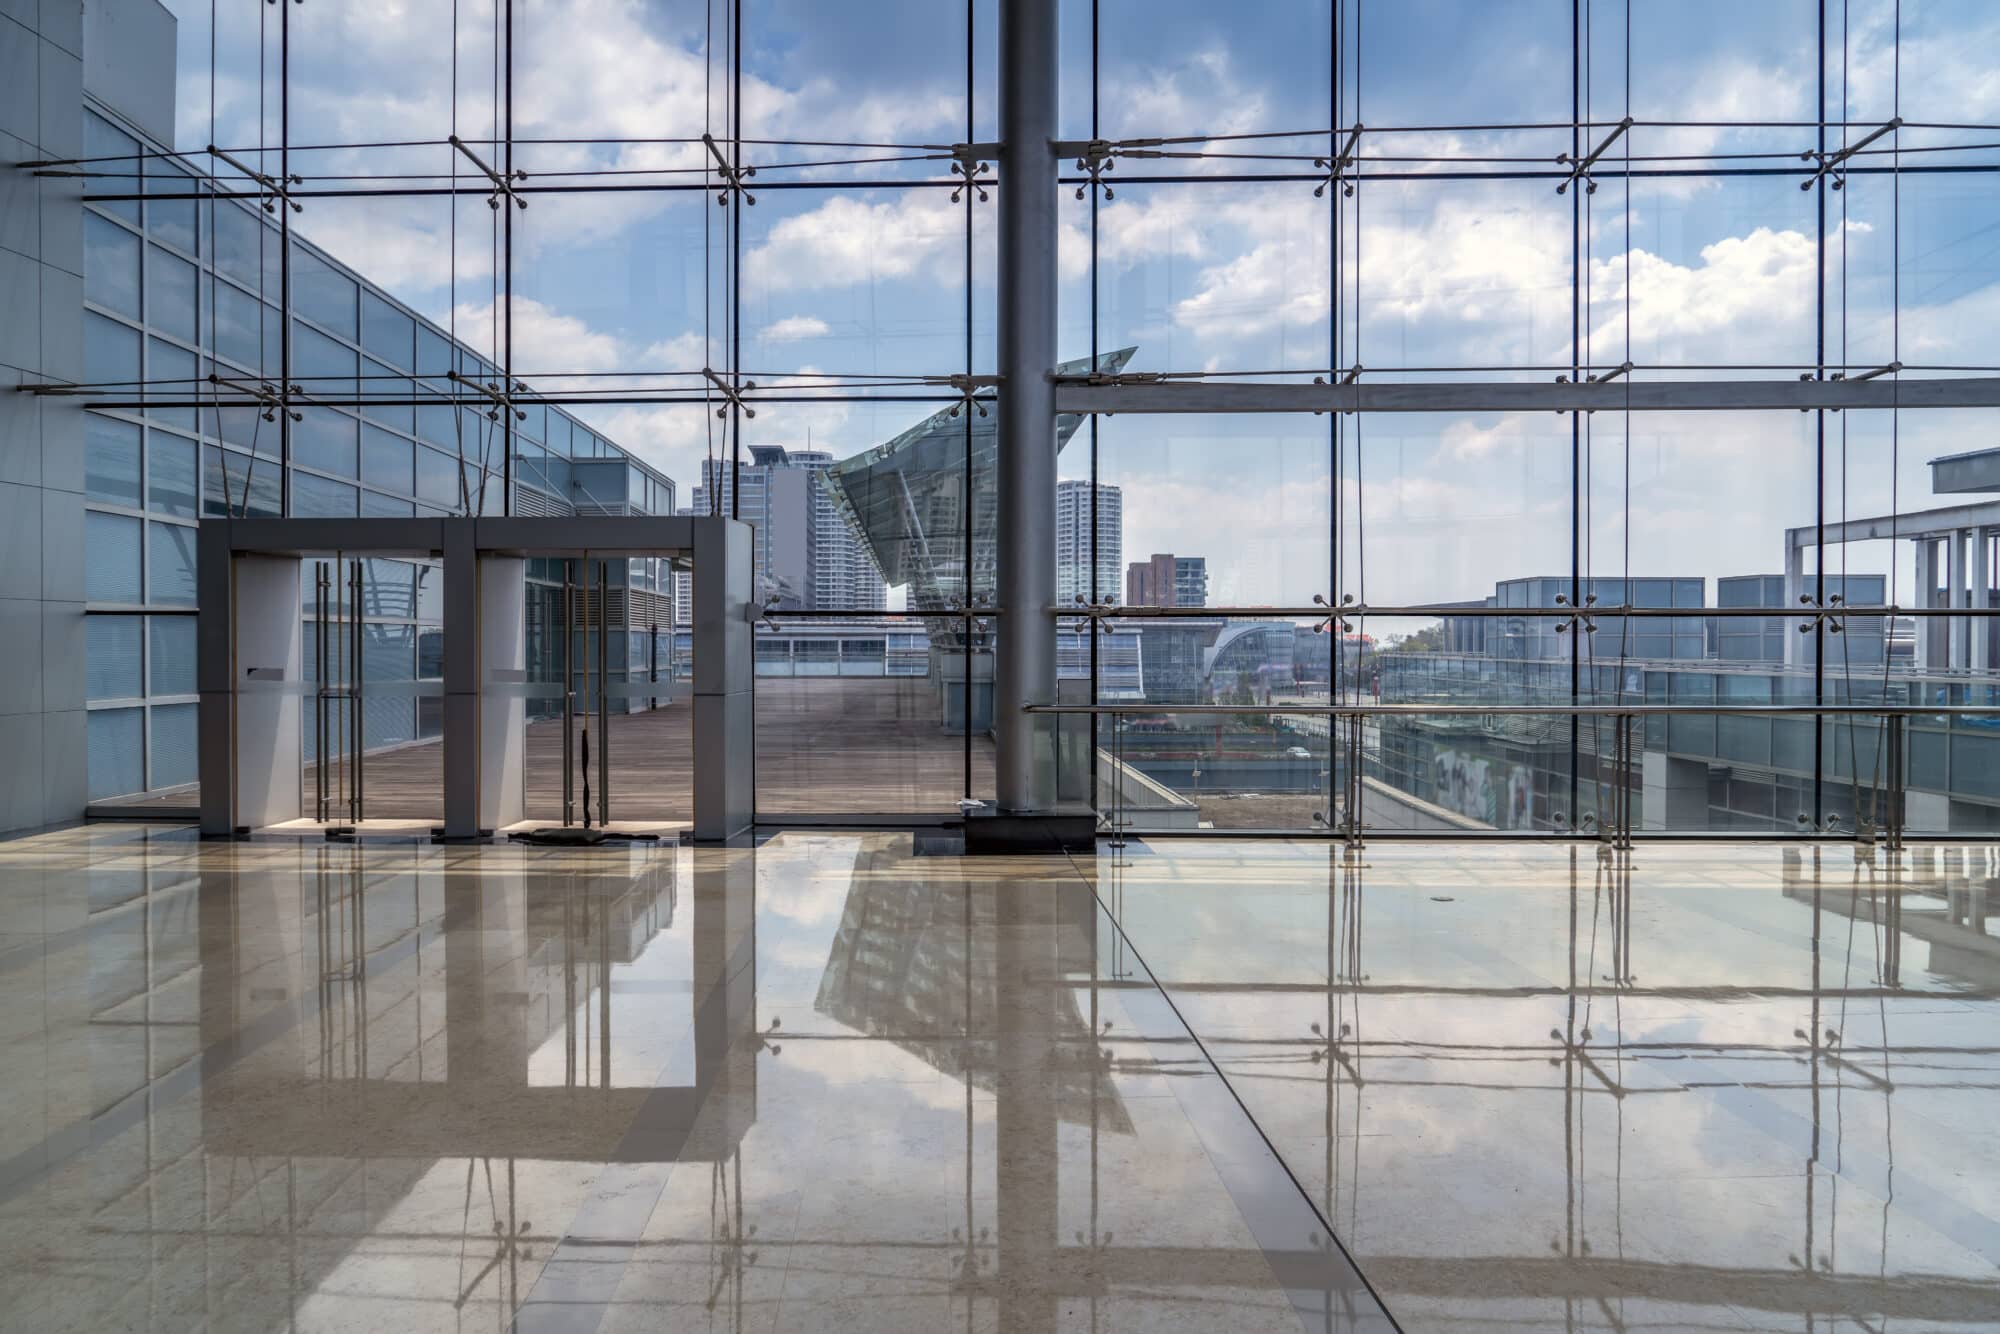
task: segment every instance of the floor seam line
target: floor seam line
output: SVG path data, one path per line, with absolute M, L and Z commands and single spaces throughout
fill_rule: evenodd
M 1399 1334 L 1407 1334 L 1380 1292 L 1329 1221 L 1224 1072 L 1137 947 L 1129 932 L 1105 902 L 1093 878 L 1084 874 L 1074 854 L 1066 854 L 1077 873 L 1089 887 L 1100 910 L 1123 940 L 1151 984 L 1244 1115 L 1246 1120 L 1312 1214 L 1326 1230 L 1327 1237 L 1359 1279 L 1391 1327 Z

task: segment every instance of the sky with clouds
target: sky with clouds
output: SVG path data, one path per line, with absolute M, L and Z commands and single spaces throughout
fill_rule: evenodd
M 1093 87 L 1090 6 L 1067 0 L 1063 23 L 1062 131 L 1111 137 L 1274 134 L 1206 144 L 1212 154 L 1324 153 L 1329 123 L 1361 123 L 1371 173 L 1354 196 L 1255 177 L 1305 169 L 1267 156 L 1125 160 L 1111 174 L 1176 178 L 1121 186 L 1098 204 L 1093 271 L 1090 204 L 1061 192 L 1062 356 L 1089 350 L 1094 285 L 1099 346 L 1138 346 L 1131 370 L 1301 372 L 1326 368 L 1337 320 L 1343 361 L 1387 378 L 1468 365 L 1531 380 L 1586 359 L 1790 377 L 1814 360 L 1820 221 L 1797 155 L 1811 143 L 1818 75 L 1816 2 L 1631 4 L 1596 0 L 1583 10 L 1589 118 L 1738 123 L 1635 128 L 1610 154 L 1786 168 L 1780 176 L 1599 178 L 1573 254 L 1571 201 L 1546 180 L 1463 180 L 1465 173 L 1548 167 L 1569 145 L 1571 0 L 1346 2 L 1338 110 L 1328 5 L 1102 0 Z M 706 190 L 539 193 L 514 218 L 515 366 L 548 388 L 614 372 L 681 373 L 729 365 L 732 336 L 751 377 L 944 373 L 993 369 L 994 205 L 950 201 L 945 164 L 911 152 L 814 144 L 943 144 L 997 134 L 994 6 L 745 0 L 739 54 L 721 1 L 516 0 L 516 161 L 540 185 L 701 183 L 703 129 L 726 135 L 740 54 L 743 132 L 761 176 L 741 217 L 740 272 L 729 262 L 731 214 Z M 1350 421 L 1339 488 L 1347 590 L 1378 603 L 1478 596 L 1500 578 L 1567 570 L 1571 444 L 1567 417 L 1410 415 Z M 1215 601 L 1302 602 L 1327 589 L 1335 492 L 1326 418 L 1112 418 L 1099 425 L 1099 477 L 1124 487 L 1126 558 L 1161 550 L 1209 556 Z M 1813 423 L 1795 414 L 1598 414 L 1588 422 L 1581 522 L 1593 572 L 1716 576 L 1780 569 L 1782 529 L 1813 518 Z M 1828 356 L 1855 364 L 2000 365 L 2000 179 L 1972 173 L 1851 176 L 1827 210 Z M 292 7 L 293 144 L 381 144 L 495 133 L 492 0 L 315 2 Z M 1978 0 L 1904 0 L 1898 44 L 1891 0 L 1829 6 L 1827 115 L 1865 122 L 2000 123 L 2000 10 Z M 430 195 L 310 201 L 300 231 L 477 346 L 495 338 L 495 216 L 482 199 Z M 180 17 L 180 145 L 276 142 L 275 23 L 270 6 L 235 6 L 211 40 L 207 3 L 167 0 Z M 1828 510 L 1858 515 L 1931 505 L 1925 459 L 1994 443 L 1994 412 L 1828 418 Z M 745 439 L 858 452 L 924 416 L 920 403 L 765 404 Z M 604 406 L 579 413 L 691 489 L 716 424 L 699 406 Z M 431 144 L 296 151 L 294 171 L 433 183 L 457 155 Z M 1905 164 L 1993 162 L 1981 132 L 1907 128 Z M 1584 346 L 1571 347 L 1570 289 L 1582 268 Z M 1089 475 L 1087 432 L 1064 453 L 1064 476 Z M 1851 569 L 1888 570 L 1889 551 L 1854 548 Z M 1330 236 L 1336 209 L 1343 241 L 1337 284 Z

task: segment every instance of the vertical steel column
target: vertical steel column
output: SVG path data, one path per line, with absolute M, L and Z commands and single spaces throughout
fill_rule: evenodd
M 1983 526 L 1971 529 L 1971 541 L 1969 565 L 1969 607 L 1975 610 L 1989 609 L 1993 569 L 1991 556 L 1993 532 Z M 1968 667 L 1975 673 L 1986 673 L 1991 670 L 1990 617 L 1966 617 L 1968 624 L 1969 650 Z
M 1005 811 L 1047 810 L 1054 802 L 1053 729 L 1024 706 L 1055 703 L 1055 535 L 1056 453 L 1052 372 L 1056 362 L 1057 186 L 1052 144 L 1057 134 L 1058 0 L 1016 0 L 1000 7 L 998 73 L 1003 166 L 998 193 L 997 366 L 1002 377 L 996 475 L 996 584 L 1002 613 L 996 650 L 993 708 L 998 805 Z M 967 569 L 965 594 L 970 600 L 972 571 Z
M 599 559 L 597 574 L 598 607 L 597 626 L 597 661 L 596 694 L 598 726 L 597 758 L 598 770 L 598 819 L 600 827 L 608 823 L 609 766 L 608 653 L 609 649 L 608 630 L 608 559 Z
M 1827 607 L 1826 571 L 1827 567 L 1826 530 L 1827 498 L 1826 411 L 1814 412 L 1815 448 L 1814 540 L 1816 573 L 1813 597 L 1818 612 Z M 1816 174 L 1815 380 L 1826 380 L 1827 272 L 1827 172 Z M 1817 151 L 1823 161 L 1827 150 L 1827 0 L 1818 0 L 1817 8 Z M 1811 817 L 1815 828 L 1825 828 L 1825 725 L 1816 717 L 1813 730 L 1812 801 Z M 1826 622 L 1823 615 L 1815 615 L 1812 625 L 1814 703 L 1826 704 Z M 1800 605 L 1793 587 L 1793 562 L 1800 555 L 1787 536 L 1785 606 L 1789 609 Z M 1789 664 L 1795 658 L 1794 636 L 1786 635 L 1784 657 Z
M 1971 606 L 1967 560 L 1968 548 L 1977 536 L 1977 530 L 1953 529 L 1947 539 L 1947 595 L 1944 606 L 1955 611 L 1961 611 Z M 1952 670 L 1968 667 L 1971 638 L 1968 632 L 1968 617 L 1961 615 L 1946 617 L 1946 668 Z
M 350 561 L 350 627 L 351 635 L 350 718 L 352 754 L 349 798 L 352 822 L 358 825 L 365 817 L 364 779 L 365 723 L 363 707 L 365 630 L 363 562 L 358 558 Z
M 291 411 L 293 356 L 293 304 L 291 286 L 290 201 L 286 194 L 293 182 L 289 167 L 289 5 L 279 4 L 279 109 L 280 129 L 278 189 L 275 212 L 279 221 L 279 316 L 280 320 L 278 412 L 281 492 L 279 514 L 293 517 L 291 499 L 293 433 Z M 245 507 L 246 513 L 250 474 L 256 463 L 254 456 L 245 462 Z M 261 148 L 265 129 L 260 108 L 259 143 Z M 260 150 L 258 167 L 265 168 L 264 156 Z M 260 85 L 263 53 L 260 47 Z
M 315 586 L 314 632 L 315 638 L 314 749 L 316 794 L 315 799 L 315 819 L 322 824 L 328 821 L 328 720 L 329 710 L 328 681 L 329 646 L 327 640 L 329 624 L 328 605 L 331 593 L 331 580 L 327 561 L 315 561 Z
M 593 797 L 590 772 L 591 758 L 591 688 L 595 679 L 592 674 L 591 617 L 589 603 L 591 580 L 591 563 L 586 551 L 582 557 L 578 572 L 577 604 L 581 610 L 581 625 L 579 633 L 581 664 L 581 727 L 578 756 L 580 771 L 582 823 L 586 830 L 592 827 Z
M 502 404 L 502 515 L 512 515 L 512 458 L 517 421 L 510 405 L 517 385 L 513 378 L 514 356 L 512 320 L 513 299 L 513 210 L 505 206 L 514 199 L 505 191 L 498 199 L 503 231 L 502 278 L 505 313 L 502 334 L 500 386 L 505 398 Z M 506 181 L 514 181 L 513 140 L 513 0 L 503 0 L 505 24 L 504 137 L 500 165 Z M 484 488 L 490 466 L 490 458 L 481 458 L 481 495 L 476 514 L 484 514 Z M 458 206 L 454 197 L 452 207 Z
M 1885 833 L 1885 846 L 1890 853 L 1902 852 L 1905 824 L 1905 794 L 1906 780 L 1904 767 L 1906 715 L 1891 713 L 1886 720 L 1885 806 L 1882 823 Z
M 561 750 L 562 774 L 563 826 L 568 827 L 575 821 L 574 780 L 575 710 L 573 653 L 575 629 L 574 565 L 571 559 L 564 557 L 561 626 L 562 645 L 561 662 L 563 675 L 561 691 L 563 739 Z

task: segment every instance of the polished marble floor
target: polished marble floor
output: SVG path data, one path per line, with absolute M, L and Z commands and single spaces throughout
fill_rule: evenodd
M 1621 867 L 1569 848 L 1376 844 L 1357 857 L 1310 842 L 1154 841 L 1075 858 L 971 860 L 889 833 L 784 833 L 749 849 L 200 843 L 183 829 L 99 824 L 0 844 L 0 1327 L 9 1330 L 1551 1330 L 2000 1328 L 2000 947 L 1986 906 L 2000 856 L 1988 848 L 1920 849 L 1867 862 L 1845 846 L 1647 845 Z

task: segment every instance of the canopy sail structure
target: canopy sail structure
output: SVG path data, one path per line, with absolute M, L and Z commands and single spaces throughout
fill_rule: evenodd
M 996 557 L 996 495 L 994 483 L 999 406 L 991 389 L 976 396 L 974 408 L 942 409 L 886 442 L 833 465 L 830 474 L 835 505 L 866 544 L 887 584 L 903 586 L 911 613 L 958 610 L 975 595 L 993 592 Z M 1095 372 L 1113 375 L 1123 369 L 1137 349 L 1130 346 L 1098 355 Z M 1057 449 L 1065 446 L 1083 421 L 1079 415 L 1064 414 L 1055 419 Z M 1086 375 L 1094 371 L 1090 358 L 1059 363 L 1058 375 Z M 932 631 L 934 642 L 957 634 L 938 624 Z M 971 482 L 970 534 L 967 530 L 966 491 Z

